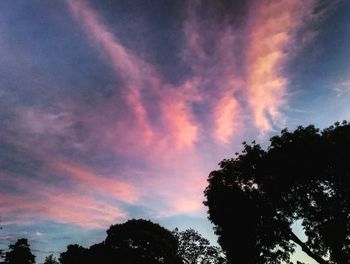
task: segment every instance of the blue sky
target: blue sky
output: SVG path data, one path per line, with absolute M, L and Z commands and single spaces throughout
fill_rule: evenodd
M 0 212 L 3 228 L 0 232 L 0 248 L 4 248 L 19 237 L 27 237 L 39 261 L 52 252 L 61 252 L 70 242 L 88 246 L 104 239 L 106 229 L 111 225 L 134 217 L 150 219 L 170 228 L 194 228 L 215 242 L 211 225 L 206 218 L 203 193 L 209 172 L 217 168 L 217 163 L 241 150 L 241 142 L 255 139 L 264 146 L 268 146 L 268 138 L 286 127 L 292 129 L 299 125 L 314 124 L 322 129 L 337 121 L 350 120 L 350 59 L 350 3 L 346 1 L 298 0 L 264 1 L 157 1 L 76 1 L 2 0 L 0 4 Z

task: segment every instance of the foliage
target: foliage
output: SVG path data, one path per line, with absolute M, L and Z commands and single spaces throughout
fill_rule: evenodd
M 59 263 L 53 255 L 52 254 L 48 256 L 45 258 L 45 260 L 44 264 L 59 264 Z
M 88 257 L 87 259 L 88 253 L 88 249 L 76 244 L 72 245 L 68 245 L 67 250 L 67 251 L 60 254 L 59 261 L 62 264 L 72 264 L 83 263 L 87 263 Z
M 121 262 L 119 257 L 118 250 L 114 249 L 103 242 L 102 243 L 96 244 L 92 246 L 89 248 L 88 257 L 88 261 L 87 263 L 95 264 L 99 263 L 108 264 L 112 264 L 116 263 L 116 260 L 118 260 L 117 264 L 118 263 L 124 264 Z
M 16 243 L 12 245 L 8 246 L 10 251 L 6 253 L 5 258 L 5 262 L 3 263 L 10 264 L 31 264 L 35 263 L 35 257 L 31 252 L 27 239 L 21 238 L 23 239 L 18 239 Z
M 69 245 L 66 252 L 61 253 L 59 260 L 61 264 L 74 264 L 78 263 L 93 264 L 99 263 L 108 264 L 120 263 L 118 264 L 226 264 L 225 256 L 219 247 L 211 246 L 208 240 L 204 238 L 197 232 L 191 229 L 180 232 L 176 229 L 171 232 L 157 224 L 141 219 L 133 219 L 124 223 L 113 225 L 107 230 L 107 236 L 104 242 L 93 245 L 88 249 L 82 247 L 78 245 Z
M 95 264 L 97 263 L 110 264 L 114 263 L 125 264 L 159 264 L 163 263 L 172 264 L 181 264 L 181 259 L 177 254 L 178 243 L 176 239 L 171 232 L 157 224 L 141 219 L 137 220 L 133 219 L 121 224 L 112 225 L 107 231 L 107 237 L 105 241 L 101 243 L 93 245 L 88 249 L 82 247 L 78 245 L 69 245 L 66 252 L 62 253 L 59 259 L 61 264 L 91 263 Z
M 216 232 L 219 237 L 219 243 L 226 252 L 229 263 L 281 263 L 290 261 L 290 255 L 294 252 L 296 243 L 311 257 L 320 263 L 350 264 L 350 126 L 346 121 L 321 131 L 313 126 L 299 127 L 293 132 L 289 132 L 286 128 L 281 134 L 270 139 L 271 143 L 267 150 L 263 150 L 259 145 L 254 142 L 250 145 L 245 143 L 243 152 L 234 158 L 223 160 L 220 164 L 220 169 L 210 173 L 208 180 L 209 184 L 205 191 L 206 200 L 204 204 L 208 207 L 209 219 L 214 223 Z M 291 227 L 296 221 L 300 221 L 307 237 L 307 242 L 301 241 L 293 232 Z
M 186 264 L 225 264 L 226 262 L 225 257 L 223 253 L 219 247 L 212 246 L 208 240 L 203 237 L 196 231 L 192 229 L 188 229 L 181 232 L 176 228 L 173 232 L 174 236 L 177 238 L 179 245 L 178 253 Z
M 121 262 L 125 261 L 125 263 L 135 263 L 152 264 L 165 263 L 170 264 L 181 263 L 177 253 L 177 247 L 178 247 L 176 238 L 172 234 L 172 233 L 159 225 L 146 220 L 139 219 L 139 220 L 132 219 L 123 224 L 112 225 L 107 231 L 107 237 L 104 244 L 116 250 L 117 250 L 118 255 Z

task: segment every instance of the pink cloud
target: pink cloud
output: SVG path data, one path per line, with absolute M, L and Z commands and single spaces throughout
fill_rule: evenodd
M 161 131 L 151 123 L 149 112 L 147 110 L 147 103 L 142 97 L 142 91 L 161 99 L 159 113 L 164 126 L 170 128 L 170 135 L 174 136 L 168 141 L 172 142 L 175 140 L 177 146 L 190 146 L 197 138 L 197 125 L 195 124 L 188 107 L 191 102 L 188 98 L 186 91 L 180 88 L 174 88 L 170 85 L 164 82 L 152 65 L 139 58 L 121 44 L 115 35 L 114 36 L 99 19 L 95 12 L 82 1 L 67 0 L 68 5 L 74 15 L 82 24 L 92 42 L 102 48 L 102 52 L 110 63 L 117 75 L 122 77 L 125 83 L 124 92 L 125 100 L 134 115 L 127 120 L 120 120 L 114 129 L 119 132 L 125 131 L 126 141 L 133 142 L 136 148 L 153 148 L 161 141 L 158 139 L 164 137 L 164 131 Z M 169 132 L 167 128 L 165 132 Z
M 99 20 L 99 19 L 93 10 L 88 7 L 84 1 L 76 0 L 65 0 L 73 14 L 78 20 L 82 22 L 87 32 L 89 37 L 97 46 L 97 48 L 102 48 L 102 49 L 106 56 L 107 60 L 110 60 L 111 64 L 116 72 L 122 75 L 123 78 L 131 81 L 136 79 L 141 74 L 139 66 L 141 62 L 126 49 L 117 39 Z
M 208 113 L 207 118 L 209 122 L 209 131 L 212 137 L 222 143 L 229 143 L 232 138 L 237 135 L 238 128 L 243 128 L 243 117 L 244 113 L 241 105 L 238 100 L 239 94 L 244 87 L 244 78 L 238 74 L 238 61 L 235 49 L 238 44 L 239 38 L 238 31 L 230 24 L 226 22 L 219 24 L 207 18 L 202 17 L 199 12 L 201 3 L 200 1 L 194 1 L 188 4 L 187 18 L 184 24 L 184 33 L 186 41 L 186 45 L 183 51 L 183 59 L 194 71 L 194 79 L 197 80 L 197 90 L 203 100 L 202 104 L 208 106 Z M 212 47 L 210 52 L 206 51 L 207 46 Z
M 52 217 L 53 216 L 63 222 L 73 223 L 79 225 L 92 228 L 97 227 L 104 227 L 109 225 L 113 223 L 119 222 L 127 217 L 127 214 L 114 205 L 109 204 L 103 200 L 99 200 L 95 199 L 90 196 L 85 196 L 81 194 L 78 195 L 74 194 L 62 194 L 49 198 L 48 207 L 43 208 L 43 211 L 47 214 Z
M 7 204 L 2 205 L 5 209 L 1 208 L 1 212 L 5 214 L 4 220 L 4 224 L 10 223 L 25 224 L 31 224 L 38 221 L 49 220 L 62 223 L 74 224 L 85 227 L 90 228 L 105 227 L 113 223 L 119 222 L 127 217 L 127 214 L 115 206 L 111 206 L 104 201 L 100 201 L 95 199 L 90 196 L 84 196 L 81 194 L 73 194 L 41 193 L 39 199 L 34 199 L 31 197 L 18 197 L 10 196 L 2 197 L 2 203 L 11 203 L 11 207 Z M 42 202 L 44 199 L 45 203 Z
M 184 45 L 182 52 L 183 61 L 192 71 L 176 86 L 168 83 L 152 65 L 123 45 L 116 34 L 112 33 L 97 13 L 88 6 L 87 1 L 77 0 L 65 0 L 75 19 L 81 24 L 90 45 L 96 48 L 122 81 L 115 89 L 116 95 L 108 99 L 102 99 L 93 107 L 78 101 L 61 100 L 53 113 L 44 109 L 24 108 L 18 109 L 19 125 L 15 128 L 27 134 L 26 139 L 18 140 L 15 135 L 1 135 L 3 140 L 10 141 L 17 148 L 41 161 L 44 168 L 38 173 L 48 178 L 35 181 L 14 176 L 0 179 L 26 192 L 16 195 L 0 194 L 0 214 L 14 216 L 10 221 L 34 222 L 41 218 L 93 227 L 112 224 L 127 217 L 127 213 L 111 203 L 119 202 L 142 206 L 157 216 L 169 216 L 177 214 L 200 214 L 205 210 L 202 201 L 207 176 L 220 159 L 228 157 L 238 148 L 237 143 L 252 135 L 265 134 L 271 131 L 274 125 L 284 125 L 283 109 L 288 103 L 288 79 L 283 70 L 297 48 L 296 34 L 311 17 L 310 13 L 315 2 L 311 0 L 252 1 L 248 7 L 249 15 L 240 27 L 225 20 L 218 22 L 199 14 L 201 1 L 189 1 L 188 14 L 183 26 Z M 81 162 L 87 152 L 91 161 L 96 157 L 110 159 L 109 173 L 103 173 Z M 50 183 L 50 176 L 67 184 L 67 188 Z
M 234 98 L 229 92 L 227 95 L 220 99 L 216 106 L 215 113 L 215 119 L 216 123 L 215 128 L 215 135 L 217 139 L 224 143 L 230 143 L 231 138 L 238 128 L 242 121 L 241 118 L 241 111 L 240 106 L 236 98 Z
M 113 205 L 106 200 L 98 199 L 74 188 L 65 190 L 54 188 L 56 187 L 36 180 L 20 179 L 1 174 L 1 180 L 6 180 L 7 184 L 10 184 L 23 191 L 21 193 L 13 194 L 0 194 L 0 211 L 3 216 L 3 220 L 4 224 L 10 223 L 25 224 L 30 224 L 38 221 L 49 220 L 64 223 L 74 224 L 90 228 L 103 227 L 110 225 L 112 223 L 118 222 L 126 218 L 127 214 L 120 209 L 115 205 Z M 36 189 L 35 195 L 29 191 Z
M 94 11 L 87 6 L 83 1 L 66 0 L 68 5 L 73 14 L 82 24 L 92 42 L 99 48 L 101 48 L 103 54 L 110 63 L 117 75 L 122 77 L 125 83 L 125 99 L 133 113 L 133 124 L 127 122 L 126 127 L 133 127 L 138 131 L 139 135 L 144 139 L 144 143 L 149 144 L 153 137 L 153 130 L 149 122 L 148 115 L 143 102 L 142 103 L 141 95 L 143 76 L 152 75 L 152 70 L 149 65 L 140 60 L 122 45 L 118 40 L 106 27 L 98 18 Z M 127 130 L 122 122 L 119 126 L 119 129 Z
M 163 97 L 161 104 L 161 110 L 163 113 L 164 123 L 167 128 L 166 131 L 166 135 L 170 135 L 173 137 L 169 139 L 169 145 L 175 138 L 175 142 L 174 146 L 179 149 L 187 148 L 191 148 L 197 140 L 199 136 L 199 125 L 195 122 L 189 107 L 192 101 L 200 100 L 200 98 L 192 93 L 197 89 L 195 82 L 187 82 L 179 89 L 169 88 L 168 95 Z
M 113 197 L 117 199 L 125 202 L 132 203 L 137 200 L 138 196 L 136 189 L 131 185 L 127 183 L 117 179 L 113 178 L 108 178 L 101 175 L 97 175 L 92 171 L 79 165 L 75 165 L 65 162 L 55 162 L 51 167 L 62 173 L 67 175 L 64 176 L 71 180 L 76 181 L 81 185 L 90 190 L 106 196 Z
M 214 136 L 220 141 L 228 143 L 239 127 L 240 129 L 249 127 L 251 122 L 263 135 L 271 131 L 274 125 L 282 128 L 285 124 L 285 117 L 282 112 L 288 103 L 288 78 L 283 72 L 288 61 L 294 56 L 300 45 L 305 45 L 311 40 L 304 40 L 314 33 L 306 30 L 300 39 L 297 39 L 297 33 L 304 28 L 307 23 L 315 19 L 313 12 L 317 0 L 300 1 L 296 0 L 272 1 L 266 1 L 249 2 L 246 21 L 238 27 L 232 22 L 228 22 L 224 16 L 220 24 L 208 17 L 203 17 L 200 13 L 201 1 L 192 1 L 188 7 L 188 17 L 184 25 L 184 32 L 186 39 L 186 46 L 183 53 L 185 61 L 190 65 L 200 82 L 199 87 L 212 86 L 217 97 L 207 99 L 210 103 L 214 104 L 213 127 Z M 210 52 L 205 50 L 208 46 L 213 48 Z M 241 52 L 236 48 L 241 46 Z
M 182 54 L 184 61 L 192 68 L 193 74 L 176 87 L 166 82 L 153 66 L 135 54 L 121 43 L 116 35 L 112 33 L 97 14 L 83 1 L 66 0 L 73 15 L 85 31 L 91 44 L 98 49 L 117 75 L 123 79 L 122 91 L 123 101 L 126 102 L 125 116 L 118 115 L 118 108 L 113 101 L 106 103 L 99 112 L 94 113 L 79 105 L 75 106 L 81 114 L 80 119 L 97 139 L 92 141 L 100 142 L 123 157 L 140 158 L 147 166 L 146 171 L 140 174 L 136 169 L 129 172 L 134 184 L 144 190 L 137 194 L 148 200 L 153 194 L 168 200 L 167 206 L 174 212 L 197 212 L 200 208 L 202 193 L 205 184 L 205 177 L 209 171 L 208 156 L 202 152 L 205 148 L 221 157 L 226 157 L 226 147 L 243 135 L 242 131 L 255 126 L 262 135 L 269 132 L 275 124 L 283 126 L 284 118 L 282 111 L 288 100 L 288 78 L 282 74 L 284 67 L 291 55 L 285 51 L 295 43 L 295 34 L 303 25 L 310 14 L 313 1 L 307 1 L 307 11 L 299 12 L 301 1 L 285 0 L 281 2 L 265 1 L 250 4 L 245 28 L 239 28 L 234 24 L 224 20 L 219 24 L 199 14 L 200 1 L 189 3 L 188 14 L 183 30 L 186 44 Z M 100 181 L 100 176 L 91 173 L 82 168 L 65 164 L 62 170 L 81 182 L 91 182 L 98 186 L 108 187 L 105 179 Z M 198 115 L 192 110 L 195 103 L 204 113 Z M 188 173 L 187 168 L 193 168 L 197 173 Z M 101 118 L 101 113 L 106 113 L 110 118 Z M 152 102 L 147 101 L 145 94 L 150 98 L 154 98 Z M 244 51 L 239 51 L 237 47 L 244 47 Z M 113 118 L 112 113 L 117 113 L 117 118 Z M 157 112 L 156 117 L 151 108 Z M 210 53 L 206 48 L 211 46 Z
M 204 212 L 204 207 L 202 203 L 203 199 L 203 191 L 206 185 L 206 177 L 211 168 L 215 166 L 216 161 L 208 161 L 202 156 L 200 156 L 196 150 L 183 152 L 175 151 L 169 149 L 167 154 L 163 158 L 161 162 L 155 163 L 145 172 L 141 176 L 136 184 L 139 186 L 140 194 L 139 204 L 148 208 L 158 217 L 171 216 L 178 214 L 188 214 L 197 215 Z

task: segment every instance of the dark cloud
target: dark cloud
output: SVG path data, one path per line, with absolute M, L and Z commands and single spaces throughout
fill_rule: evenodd
M 40 177 L 41 168 L 43 164 L 42 161 L 34 157 L 30 152 L 26 151 L 15 145 L 0 139 L 0 150 L 1 148 L 0 157 L 0 173 L 6 175 L 11 175 L 11 177 L 36 178 Z M 7 188 L 3 189 L 4 185 L 0 187 L 4 192 Z

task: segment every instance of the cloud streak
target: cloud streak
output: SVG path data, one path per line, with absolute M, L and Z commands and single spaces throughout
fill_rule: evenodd
M 275 125 L 283 125 L 284 117 L 281 111 L 287 102 L 287 78 L 283 73 L 284 66 L 289 58 L 288 48 L 297 42 L 296 35 L 310 15 L 315 1 L 309 1 L 305 12 L 297 12 L 302 2 L 285 0 L 279 4 L 268 1 L 262 3 L 256 2 L 247 6 L 249 15 L 243 23 L 238 23 L 227 20 L 212 21 L 201 14 L 201 2 L 193 2 L 188 7 L 188 16 L 184 23 L 184 31 L 185 45 L 183 49 L 183 60 L 192 70 L 191 74 L 177 86 L 167 83 L 152 65 L 124 46 L 115 34 L 102 21 L 98 14 L 83 1 L 66 0 L 75 19 L 81 23 L 92 46 L 97 48 L 122 80 L 122 84 L 120 93 L 127 105 L 125 118 L 119 115 L 116 121 L 103 123 L 95 134 L 104 135 L 105 146 L 111 145 L 119 155 L 135 157 L 143 159 L 149 167 L 159 166 L 159 162 L 164 163 L 152 177 L 152 170 L 140 178 L 135 171 L 131 177 L 138 181 L 138 187 L 149 186 L 148 191 L 136 195 L 150 198 L 148 192 L 158 193 L 166 199 L 174 201 L 169 207 L 177 208 L 174 212 L 188 212 L 201 210 L 199 206 L 190 206 L 170 198 L 175 194 L 172 186 L 162 192 L 162 173 L 169 185 L 174 186 L 180 182 L 167 172 L 172 170 L 173 160 L 178 160 L 177 166 L 194 166 L 198 172 L 205 173 L 202 164 L 206 162 L 206 157 L 201 157 L 200 150 L 204 141 L 212 142 L 210 146 L 223 153 L 219 144 L 225 145 L 240 137 L 243 131 L 255 126 L 263 134 L 269 133 Z M 189 191 L 183 190 L 184 197 L 200 197 L 205 182 L 197 172 L 180 178 L 187 183 L 196 182 L 198 187 Z M 78 179 L 82 175 L 90 175 L 67 166 L 66 171 Z M 118 108 L 112 103 L 106 105 L 102 112 L 118 112 Z M 100 120 L 100 115 L 87 112 L 83 119 Z M 86 123 L 87 129 L 95 130 L 94 123 Z M 189 159 L 192 165 L 188 165 L 185 159 Z M 90 180 L 97 182 L 98 176 Z M 196 113 L 195 106 L 201 111 Z M 179 156 L 186 157 L 179 160 Z
M 3 192 L 1 210 L 5 210 L 6 204 L 12 204 L 8 209 L 13 216 L 25 211 L 28 219 L 37 213 L 44 218 L 91 227 L 112 222 L 127 216 L 128 212 L 119 208 L 138 205 L 158 216 L 168 216 L 178 214 L 203 214 L 202 198 L 208 172 L 216 166 L 217 161 L 230 155 L 239 142 L 258 135 L 265 135 L 284 124 L 286 118 L 283 113 L 284 107 L 288 104 L 289 80 L 285 70 L 288 63 L 296 54 L 305 23 L 313 19 L 312 10 L 318 1 L 249 1 L 241 8 L 246 15 L 232 19 L 238 12 L 232 9 L 225 10 L 213 2 L 213 10 L 221 10 L 218 17 L 208 16 L 208 1 L 192 1 L 187 3 L 185 17 L 181 29 L 176 32 L 182 44 L 179 50 L 180 66 L 187 70 L 175 84 L 166 79 L 157 66 L 146 60 L 147 56 L 126 46 L 117 30 L 113 31 L 100 13 L 90 7 L 88 1 L 66 0 L 66 7 L 86 39 L 80 40 L 88 44 L 86 49 L 97 51 L 100 60 L 109 66 L 113 75 L 106 84 L 98 84 L 80 96 L 74 97 L 66 91 L 50 106 L 25 104 L 14 107 L 9 115 L 7 131 L 0 131 L 3 140 L 23 153 L 39 161 L 37 167 L 33 167 L 29 158 L 20 160 L 22 167 L 35 168 L 34 173 L 20 172 L 11 174 L 9 169 L 3 172 L 8 176 L 0 176 L 15 190 L 25 190 L 25 185 L 31 186 L 33 190 L 17 196 L 10 192 Z M 15 160 L 16 153 L 8 153 L 5 166 L 12 169 L 20 162 Z M 74 73 L 69 73 L 77 78 L 78 89 L 87 84 Z M 31 175 L 31 181 L 24 176 L 19 173 Z
M 304 1 L 286 0 L 277 2 L 273 1 L 261 1 L 257 2 L 253 5 L 248 24 L 247 65 L 247 98 L 253 113 L 254 122 L 261 132 L 265 133 L 271 130 L 273 123 L 283 126 L 285 125 L 284 116 L 281 112 L 288 102 L 287 93 L 287 87 L 288 81 L 287 77 L 283 71 L 285 64 L 297 44 L 296 33 L 307 23 L 313 18 L 312 14 L 316 1 Z
M 108 226 L 111 223 L 120 221 L 126 218 L 127 214 L 116 206 L 104 200 L 98 199 L 74 188 L 70 190 L 63 191 L 42 182 L 34 180 L 22 179 L 18 179 L 2 174 L 0 179 L 6 180 L 7 184 L 13 185 L 23 193 L 21 195 L 8 193 L 4 193 L 0 195 L 0 210 L 3 215 L 3 224 L 13 224 L 26 225 L 41 221 L 57 221 L 62 223 L 73 224 L 90 228 L 99 228 Z M 32 189 L 36 189 L 41 190 L 34 195 L 29 192 L 27 192 Z
M 169 141 L 175 140 L 177 146 L 181 147 L 193 144 L 197 137 L 197 128 L 192 119 L 187 103 L 190 102 L 187 90 L 192 88 L 185 82 L 184 87 L 176 88 L 163 81 L 152 65 L 134 55 L 133 53 L 122 45 L 115 35 L 110 32 L 107 28 L 100 20 L 95 12 L 87 5 L 81 1 L 66 0 L 67 3 L 75 17 L 81 22 L 89 37 L 94 44 L 102 48 L 102 52 L 113 68 L 116 74 L 122 78 L 124 83 L 122 94 L 125 100 L 128 104 L 128 109 L 133 113 L 129 120 L 119 120 L 116 130 L 121 131 L 125 131 L 124 135 L 131 136 L 130 141 L 134 141 L 143 148 L 151 146 L 153 149 L 160 137 L 166 137 L 165 133 L 172 136 Z M 158 109 L 162 125 L 166 127 L 165 130 L 161 131 L 155 127 L 150 119 L 149 105 L 154 103 L 159 104 Z M 144 98 L 144 93 L 149 97 L 159 98 L 159 102 L 146 102 Z
M 137 199 L 137 193 L 134 187 L 127 183 L 117 179 L 107 178 L 100 175 L 97 175 L 92 171 L 77 165 L 73 165 L 65 162 L 55 162 L 52 167 L 66 175 L 67 178 L 74 181 L 75 180 L 85 188 L 98 192 L 100 195 L 107 194 L 108 196 L 116 198 L 118 200 L 123 201 L 129 203 L 134 203 Z

